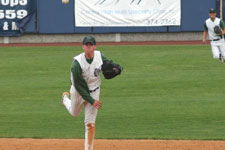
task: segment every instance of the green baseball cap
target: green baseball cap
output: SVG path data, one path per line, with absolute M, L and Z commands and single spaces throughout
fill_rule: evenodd
M 83 41 L 83 45 L 87 45 L 85 44 L 90 43 L 93 45 L 96 45 L 96 42 L 94 37 L 92 36 L 88 36 L 84 37 Z
M 209 12 L 210 13 L 216 13 L 216 10 L 213 8 L 211 8 Z

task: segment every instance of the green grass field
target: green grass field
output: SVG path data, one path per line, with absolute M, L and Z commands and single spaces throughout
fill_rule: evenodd
M 213 60 L 210 48 L 209 46 L 98 46 L 105 56 L 114 60 L 125 68 L 123 74 L 111 80 L 102 79 L 101 98 L 104 107 L 99 111 L 96 124 L 96 138 L 103 139 L 204 139 L 225 140 L 225 64 L 220 64 L 218 60 Z M 7 47 L 0 47 L 0 137 L 39 138 L 84 138 L 83 114 L 77 118 L 72 118 L 61 103 L 61 96 L 63 91 L 68 91 L 70 87 L 70 68 L 72 57 L 82 52 L 81 47 Z

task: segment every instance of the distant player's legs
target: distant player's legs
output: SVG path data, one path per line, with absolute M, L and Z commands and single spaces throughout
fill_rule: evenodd
M 220 53 L 224 62 L 225 59 L 225 43 L 224 40 L 220 47 Z
M 220 55 L 220 50 L 218 45 L 215 45 L 211 44 L 211 48 L 214 60 L 215 59 L 219 59 Z
M 75 117 L 79 115 L 82 110 L 82 108 L 84 101 L 79 94 L 75 89 L 73 86 L 71 86 L 70 93 L 71 100 L 67 95 L 64 95 L 62 101 L 68 111 L 71 115 Z
M 98 110 L 93 106 L 89 103 L 85 103 L 84 110 L 85 108 L 85 121 L 84 119 L 85 127 L 85 150 L 93 150 L 94 143 L 95 129 L 95 123 Z M 96 99 L 99 100 L 100 90 L 100 88 L 94 92 L 91 93 L 91 95 L 96 101 Z

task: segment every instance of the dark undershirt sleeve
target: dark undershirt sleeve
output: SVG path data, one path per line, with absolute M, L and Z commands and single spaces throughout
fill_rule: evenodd
M 91 97 L 88 86 L 82 75 L 82 71 L 79 63 L 77 63 L 79 62 L 75 60 L 72 64 L 71 69 L 72 74 L 76 90 L 77 90 L 84 100 L 85 100 L 92 104 L 94 103 L 94 99 Z

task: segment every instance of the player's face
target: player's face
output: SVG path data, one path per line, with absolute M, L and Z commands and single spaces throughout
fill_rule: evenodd
M 82 47 L 86 55 L 87 54 L 88 55 L 93 54 L 95 49 L 96 49 L 96 45 L 92 45 L 91 43 L 88 43 L 82 46 Z
M 209 13 L 209 15 L 211 19 L 215 19 L 216 17 L 216 13 Z

